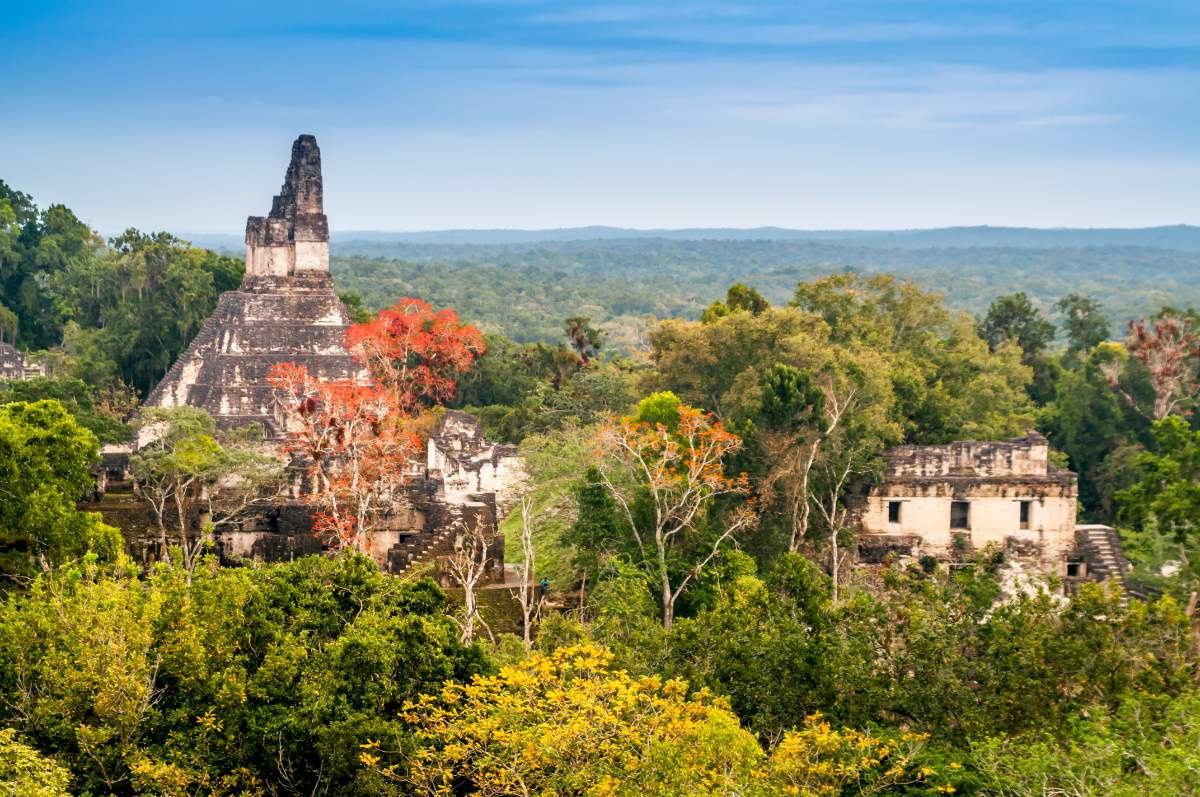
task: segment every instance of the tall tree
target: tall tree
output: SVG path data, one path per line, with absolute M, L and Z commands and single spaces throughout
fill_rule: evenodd
M 603 343 L 604 334 L 591 325 L 590 318 L 585 316 L 575 316 L 565 320 L 563 326 L 568 348 L 575 356 L 580 367 L 585 367 L 598 357 Z
M 1172 414 L 1188 414 L 1194 409 L 1200 396 L 1200 364 L 1196 361 L 1200 354 L 1200 337 L 1190 317 L 1166 314 L 1149 323 L 1144 319 L 1129 322 L 1129 333 L 1125 343 L 1125 351 L 1148 372 L 1154 396 L 1152 415 L 1153 420 L 1161 420 Z M 1141 410 L 1141 405 L 1120 380 L 1120 359 L 1109 361 L 1106 373 L 1112 386 L 1135 408 Z
M 1018 292 L 998 297 L 993 301 L 980 324 L 980 334 L 993 350 L 1006 341 L 1013 341 L 1022 349 L 1024 362 L 1029 365 L 1034 364 L 1044 353 L 1054 338 L 1055 330 L 1053 325 L 1032 303 L 1026 293 Z
M 79 376 L 89 382 L 101 379 L 103 374 L 90 364 L 98 357 L 112 362 L 110 381 L 120 380 L 145 393 L 158 381 L 199 330 L 214 308 L 219 292 L 237 287 L 243 267 L 231 258 L 198 249 L 167 233 L 146 234 L 132 228 L 110 240 L 109 247 L 101 256 L 71 264 L 50 282 L 51 290 L 77 328 L 65 342 Z
M 89 469 L 98 459 L 98 443 L 93 433 L 78 424 L 58 401 L 46 400 L 34 402 L 16 402 L 0 405 L 0 577 L 20 577 L 79 558 L 91 551 L 103 561 L 114 561 L 124 549 L 118 530 L 101 522 L 99 514 L 79 511 L 75 506 L 95 483 Z
M 282 488 L 283 466 L 275 456 L 258 452 L 263 430 L 257 427 L 222 433 L 211 416 L 202 409 L 183 406 L 172 408 L 146 408 L 139 416 L 140 447 L 129 461 L 136 489 L 150 505 L 159 531 L 160 553 L 170 562 L 169 526 L 175 532 L 183 568 L 190 580 L 204 547 L 210 543 L 214 531 L 242 520 L 247 512 L 277 497 Z
M 316 510 L 313 529 L 332 548 L 366 551 L 372 536 L 406 500 L 403 489 L 411 477 L 409 464 L 421 447 L 421 440 L 412 427 L 412 417 L 397 408 L 395 393 L 387 388 L 347 381 L 324 382 L 313 377 L 304 366 L 286 362 L 272 367 L 269 376 L 287 420 L 290 437 L 288 449 L 308 471 L 304 494 Z
M 754 511 L 744 504 L 726 516 L 716 517 L 713 503 L 722 496 L 742 496 L 750 490 L 745 476 L 731 477 L 724 473 L 725 460 L 741 447 L 741 440 L 705 413 L 681 403 L 674 395 L 659 393 L 644 399 L 634 417 L 610 423 L 602 432 L 600 441 L 608 468 L 599 469 L 600 476 L 623 514 L 628 533 L 634 538 L 642 564 L 659 585 L 663 626 L 669 631 L 679 597 L 730 541 L 757 521 Z M 645 501 L 644 515 L 638 505 Z M 614 465 L 624 473 L 613 473 Z
M 1140 477 L 1137 482 L 1118 494 L 1120 520 L 1136 528 L 1145 528 L 1152 522 L 1160 532 L 1171 536 L 1178 542 L 1194 548 L 1200 541 L 1200 432 L 1194 431 L 1182 417 L 1171 415 L 1155 422 L 1152 427 L 1153 443 L 1151 450 L 1143 453 L 1136 459 Z
M 704 312 L 701 317 L 701 322 L 710 323 L 737 311 L 742 311 L 757 315 L 770 308 L 770 303 L 754 288 L 741 283 L 736 283 L 728 288 L 725 301 L 714 301 Z
M 762 429 L 765 447 L 773 462 L 764 484 L 764 491 L 769 499 L 777 490 L 783 498 L 790 526 L 789 552 L 797 551 L 807 534 L 811 509 L 809 480 L 823 441 L 831 425 L 841 422 L 842 413 L 836 411 L 833 419 L 826 414 L 826 395 L 810 374 L 787 365 L 777 364 L 762 376 Z
M 1062 327 L 1067 339 L 1067 354 L 1076 357 L 1084 356 L 1100 343 L 1108 339 L 1110 322 L 1104 312 L 1101 303 L 1094 298 L 1076 293 L 1071 293 L 1058 301 L 1055 306 L 1063 316 Z

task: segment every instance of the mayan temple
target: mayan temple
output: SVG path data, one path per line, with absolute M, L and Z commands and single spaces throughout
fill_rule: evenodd
M 273 365 L 286 361 L 304 365 L 322 381 L 360 376 L 360 369 L 344 348 L 344 333 L 350 322 L 347 310 L 336 295 L 329 271 L 329 231 L 324 209 L 320 150 L 313 135 L 300 135 L 294 143 L 284 183 L 267 217 L 249 216 L 246 226 L 246 272 L 239 290 L 222 293 L 215 311 L 147 399 L 146 406 L 171 407 L 187 405 L 205 408 L 223 428 L 261 422 L 270 438 L 283 437 L 282 422 L 277 413 L 267 375 Z
M 329 226 L 324 212 L 320 150 L 313 135 L 301 135 L 294 144 L 284 183 L 267 216 L 247 219 L 245 276 L 239 290 L 223 293 L 212 316 L 146 400 L 146 407 L 203 407 L 225 429 L 259 421 L 274 444 L 286 438 L 286 427 L 267 376 L 274 364 L 295 361 L 321 380 L 370 379 L 344 348 L 344 335 L 351 319 L 336 295 L 329 270 Z M 412 479 L 387 528 L 374 532 L 366 552 L 391 573 L 453 552 L 466 528 L 497 529 L 498 522 L 516 501 L 524 473 L 515 446 L 488 443 L 476 417 L 450 409 L 428 440 L 426 458 L 412 461 Z M 313 535 L 309 508 L 297 493 L 278 500 L 236 527 L 224 527 L 215 535 L 216 549 L 222 562 L 276 561 L 321 551 L 321 543 Z M 141 563 L 156 561 L 163 557 L 146 508 L 133 493 L 127 464 L 134 448 L 153 441 L 149 435 L 132 446 L 107 446 L 96 507 L 106 519 L 124 530 L 129 552 Z M 503 562 L 503 536 L 493 541 L 487 566 L 490 571 Z

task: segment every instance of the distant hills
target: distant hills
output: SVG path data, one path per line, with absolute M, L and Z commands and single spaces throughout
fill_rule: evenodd
M 340 290 L 359 292 L 367 306 L 378 310 L 402 296 L 419 296 L 439 306 L 452 307 L 489 332 L 499 332 L 520 341 L 557 340 L 563 318 L 585 314 L 608 330 L 611 349 L 630 352 L 643 347 L 653 319 L 675 316 L 696 317 L 734 281 L 754 285 L 774 304 L 789 302 L 797 282 L 842 270 L 894 274 L 945 294 L 950 305 L 980 315 L 997 296 L 1023 290 L 1055 321 L 1055 301 L 1072 292 L 1090 295 L 1104 303 L 1114 337 L 1122 336 L 1127 320 L 1154 313 L 1165 305 L 1200 308 L 1200 227 L 1180 225 L 1137 229 L 1043 229 L 996 227 L 960 227 L 924 230 L 850 231 L 709 228 L 658 230 L 588 227 L 552 230 L 452 230 L 417 232 L 334 231 L 331 267 Z M 244 248 L 240 235 L 183 235 L 199 245 L 237 253 Z
M 982 226 L 903 230 L 803 230 L 768 227 L 743 229 L 735 228 L 640 229 L 598 226 L 537 230 L 495 229 L 458 229 L 404 232 L 335 230 L 332 235 L 333 248 L 362 249 L 354 244 L 482 245 L 486 246 L 521 245 L 556 242 L 658 239 L 700 241 L 812 241 L 878 248 L 905 249 L 996 247 L 1031 248 L 1130 246 L 1200 252 L 1200 226 L 1173 225 L 1144 228 L 1038 228 Z M 244 244 L 240 234 L 203 233 L 180 235 L 198 245 L 227 251 L 240 249 Z

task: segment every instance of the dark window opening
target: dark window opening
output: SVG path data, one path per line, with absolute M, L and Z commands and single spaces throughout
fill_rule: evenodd
M 1076 578 L 1083 576 L 1083 562 L 1067 562 L 1067 577 Z
M 969 529 L 969 502 L 965 501 L 952 501 L 951 505 L 950 522 L 951 529 Z
M 901 521 L 901 512 L 902 502 L 898 501 L 889 501 L 888 506 L 888 522 L 894 524 L 899 524 Z
M 1029 529 L 1030 527 L 1031 510 L 1032 502 L 1028 500 L 1022 500 L 1020 503 L 1020 529 Z

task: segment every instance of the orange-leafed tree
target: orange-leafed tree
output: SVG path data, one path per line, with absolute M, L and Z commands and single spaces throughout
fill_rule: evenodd
M 746 500 L 723 514 L 715 511 L 715 502 L 722 496 L 745 496 L 750 490 L 745 474 L 732 478 L 724 472 L 727 459 L 742 447 L 741 439 L 708 414 L 683 404 L 672 393 L 656 393 L 641 402 L 634 416 L 609 422 L 600 434 L 600 445 L 606 466 L 598 469 L 636 544 L 643 564 L 659 588 L 664 629 L 671 629 L 676 603 L 685 590 L 739 533 L 756 523 L 758 517 Z
M 404 502 L 403 488 L 408 481 L 408 465 L 421 448 L 421 440 L 412 428 L 412 419 L 398 410 L 393 394 L 385 388 L 348 381 L 323 382 L 313 377 L 304 366 L 284 362 L 272 368 L 269 377 L 287 418 L 291 436 L 288 448 L 308 469 L 304 494 L 314 508 L 314 530 L 329 546 L 364 550 L 372 532 L 379 528 L 391 512 Z
M 366 366 L 376 381 L 394 392 L 400 409 L 412 413 L 420 407 L 452 400 L 456 392 L 457 378 L 471 367 L 476 359 L 487 351 L 481 330 L 462 322 L 455 311 L 447 309 L 435 312 L 429 303 L 413 298 L 404 298 L 390 308 L 382 311 L 369 322 L 353 325 L 346 332 L 347 346 L 355 358 Z

